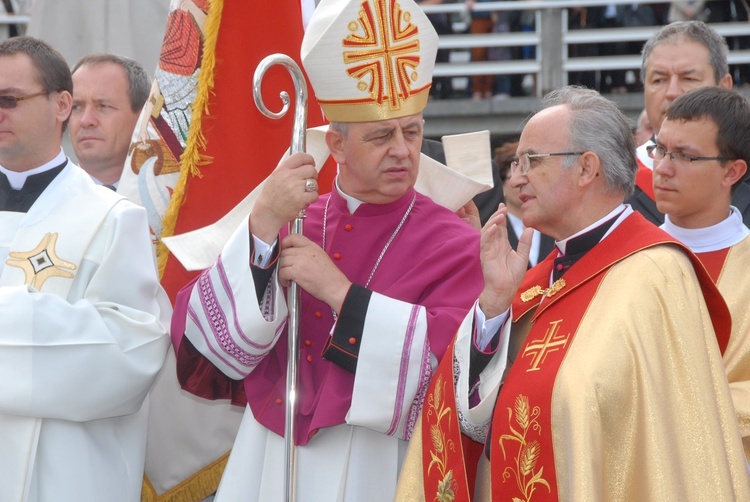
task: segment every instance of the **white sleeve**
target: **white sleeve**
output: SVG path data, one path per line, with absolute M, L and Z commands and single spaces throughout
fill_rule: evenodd
M 285 299 L 276 279 L 276 271 L 271 279 L 263 301 L 259 307 L 253 276 L 250 267 L 250 236 L 247 217 L 227 243 L 216 263 L 200 275 L 191 292 L 186 320 L 185 335 L 199 352 L 227 376 L 236 380 L 245 378 L 273 348 L 284 328 L 287 315 Z
M 347 423 L 365 427 L 404 439 L 410 436 L 422 404 L 430 379 L 437 361 L 430 351 L 427 336 L 427 326 L 426 311 L 424 307 L 393 299 L 373 292 L 368 308 L 358 360 L 351 406 L 347 418 Z
M 470 311 L 459 330 L 454 350 L 454 365 L 459 369 L 456 378 L 456 397 L 458 410 L 462 428 L 470 437 L 476 437 L 475 431 L 486 428 L 491 420 L 496 398 L 499 391 L 506 368 L 510 334 L 512 322 L 506 322 L 502 328 L 498 349 L 489 363 L 479 375 L 479 386 L 474 390 L 474 382 L 469 381 L 470 356 L 472 349 L 473 328 L 472 324 L 474 313 Z M 476 392 L 480 400 L 474 407 L 469 406 L 469 398 L 472 392 Z

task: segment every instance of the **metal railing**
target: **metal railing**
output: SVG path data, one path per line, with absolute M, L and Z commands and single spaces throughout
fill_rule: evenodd
M 587 28 L 568 30 L 568 8 L 603 6 L 607 5 L 664 4 L 664 0 L 574 0 L 527 0 L 523 1 L 485 2 L 473 4 L 475 12 L 525 11 L 533 10 L 535 14 L 535 31 L 501 33 L 440 35 L 439 48 L 454 51 L 468 51 L 473 47 L 517 47 L 530 46 L 536 49 L 534 59 L 523 59 L 438 63 L 434 72 L 434 77 L 459 77 L 475 75 L 493 75 L 536 74 L 536 95 L 541 95 L 568 83 L 568 72 L 613 70 L 638 70 L 641 65 L 640 55 L 568 57 L 568 46 L 575 44 L 594 44 L 624 42 L 645 42 L 661 25 L 638 27 L 608 28 Z M 725 37 L 750 36 L 750 23 L 746 22 L 711 23 L 712 28 Z M 447 3 L 421 6 L 425 13 L 468 13 L 465 3 Z M 730 48 L 728 60 L 730 65 L 750 63 L 750 50 L 734 50 Z

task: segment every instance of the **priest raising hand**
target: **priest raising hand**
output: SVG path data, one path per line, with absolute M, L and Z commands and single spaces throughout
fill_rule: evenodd
M 554 237 L 557 250 L 518 281 L 528 252 L 528 236 L 524 236 L 517 255 L 512 254 L 502 236 L 504 213 L 500 210 L 482 236 L 482 263 L 486 284 L 478 304 L 461 326 L 451 355 L 444 357 L 425 400 L 431 407 L 422 415 L 420 452 L 410 451 L 400 487 L 399 500 L 431 499 L 449 484 L 456 500 L 470 500 L 472 486 L 463 474 L 477 467 L 460 447 L 445 456 L 442 444 L 462 444 L 459 429 L 486 444 L 479 462 L 474 500 L 681 500 L 750 500 L 750 488 L 740 434 L 721 356 L 727 345 L 731 321 L 727 307 L 705 269 L 690 251 L 623 203 L 635 184 L 634 142 L 628 122 L 615 105 L 592 90 L 567 86 L 544 97 L 544 108 L 529 120 L 520 137 L 510 183 L 519 190 L 524 225 Z M 518 288 L 510 301 L 507 290 Z

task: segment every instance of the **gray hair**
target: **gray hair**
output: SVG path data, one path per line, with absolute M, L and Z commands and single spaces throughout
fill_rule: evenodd
M 645 83 L 648 60 L 655 47 L 664 44 L 675 44 L 681 42 L 695 42 L 704 46 L 709 51 L 709 62 L 713 69 L 716 84 L 729 72 L 728 59 L 728 47 L 725 39 L 702 21 L 677 21 L 664 26 L 651 36 L 644 45 L 642 51 L 641 82 Z
M 571 151 L 590 151 L 596 154 L 600 160 L 608 193 L 621 193 L 624 199 L 633 194 L 637 167 L 635 153 L 636 146 L 628 120 L 615 104 L 600 95 L 597 91 L 577 86 L 568 86 L 548 93 L 541 102 L 544 108 L 560 105 L 566 106 L 570 112 L 570 118 L 567 148 Z M 576 157 L 568 157 L 563 164 L 565 168 L 570 168 L 576 161 Z
M 345 140 L 348 136 L 348 123 L 344 122 L 337 122 L 333 121 L 329 123 L 329 128 L 341 134 Z
M 130 103 L 132 111 L 137 113 L 141 111 L 150 93 L 151 83 L 151 79 L 143 67 L 136 61 L 132 59 L 108 53 L 95 53 L 85 56 L 74 65 L 72 72 L 73 73 L 83 66 L 95 66 L 110 63 L 118 65 L 124 70 L 128 81 Z

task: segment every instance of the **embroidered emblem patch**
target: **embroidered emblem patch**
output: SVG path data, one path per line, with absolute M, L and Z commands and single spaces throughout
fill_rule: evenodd
M 531 341 L 525 348 L 523 352 L 522 357 L 529 355 L 533 356 L 531 362 L 530 368 L 526 370 L 527 372 L 540 370 L 539 366 L 544 363 L 545 358 L 550 352 L 554 352 L 566 346 L 571 334 L 559 334 L 559 325 L 563 320 L 559 320 L 550 323 L 550 327 L 547 329 L 543 338 Z
M 74 278 L 72 271 L 77 268 L 75 264 L 65 261 L 57 256 L 55 249 L 58 233 L 47 233 L 33 250 L 26 252 L 10 252 L 6 264 L 10 266 L 21 268 L 25 274 L 25 284 L 40 290 L 49 277 Z

